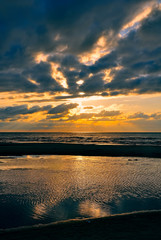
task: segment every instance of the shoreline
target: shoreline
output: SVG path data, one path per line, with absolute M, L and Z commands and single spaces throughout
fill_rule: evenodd
M 103 239 L 108 239 L 112 240 L 121 239 L 127 240 L 138 239 L 138 240 L 145 239 L 157 239 L 161 239 L 161 232 L 160 228 L 161 224 L 161 210 L 157 211 L 145 211 L 128 213 L 115 215 L 111 215 L 106 217 L 100 218 L 96 218 L 80 219 L 64 221 L 47 224 L 41 225 L 43 224 L 27 227 L 21 227 L 17 228 L 0 230 L 0 239 L 5 240 L 21 239 L 26 240 L 33 239 L 37 240 L 46 239 L 44 240 L 51 239 L 68 239 L 73 240 L 80 239 L 84 240 Z
M 140 157 L 146 157 L 161 158 L 161 146 L 157 146 L 129 145 L 103 145 L 87 144 L 89 145 L 81 144 L 77 144 L 55 143 L 0 143 L 0 155 L 3 156 L 8 156 L 31 155 L 71 155 L 94 156 L 115 156 Z

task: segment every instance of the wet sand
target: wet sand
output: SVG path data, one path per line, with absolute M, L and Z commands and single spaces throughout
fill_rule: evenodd
M 49 154 L 58 155 L 72 155 L 93 156 L 115 156 L 148 157 L 152 157 L 157 158 L 161 157 L 161 146 L 153 146 L 131 145 L 97 145 L 91 144 L 87 145 L 81 144 L 73 144 L 53 143 L 1 143 L 0 146 L 0 155 L 34 155 L 45 155 Z
M 116 240 L 120 239 L 125 240 L 151 240 L 161 240 L 161 211 L 150 211 L 148 212 L 140 212 L 125 214 L 116 215 L 102 218 L 95 218 L 80 220 L 72 220 L 63 222 L 53 223 L 46 225 L 39 225 L 31 227 L 23 227 L 15 229 L 0 230 L 0 240 L 12 240 L 14 239 L 19 240 L 21 239 L 26 240 L 32 239 L 37 240 L 45 240 L 49 239 L 60 240 L 101 240 Z

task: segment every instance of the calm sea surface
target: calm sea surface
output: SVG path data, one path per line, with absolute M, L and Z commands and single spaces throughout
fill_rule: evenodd
M 17 142 L 32 142 L 53 143 L 72 143 L 77 144 L 75 143 L 90 144 L 110 144 L 114 145 L 119 144 L 128 145 L 126 144 L 139 145 L 157 145 L 161 146 L 161 133 L 0 133 L 0 143 Z
M 88 217 L 99 217 L 106 216 L 110 214 L 122 213 L 142 210 L 161 209 L 161 159 L 145 158 L 108 157 L 62 156 L 40 156 L 0 157 L 0 228 L 6 228 L 43 223 L 49 223 L 55 221 Z M 45 138 L 53 138 L 54 135 L 45 135 Z M 159 139 L 160 134 L 152 135 L 151 139 L 154 136 Z M 43 136 L 40 133 L 39 139 Z M 139 135 L 141 139 L 144 135 Z M 31 133 L 30 138 L 33 141 Z M 25 142 L 27 137 L 23 138 Z M 108 138 L 106 134 L 104 138 Z M 128 134 L 128 139 L 131 137 Z

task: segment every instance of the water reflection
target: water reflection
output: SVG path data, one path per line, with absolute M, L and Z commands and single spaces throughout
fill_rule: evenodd
M 110 214 L 109 213 L 107 210 L 106 208 L 106 210 L 102 209 L 100 205 L 94 202 L 91 202 L 88 200 L 85 201 L 80 203 L 79 208 L 79 212 L 82 216 L 95 217 L 104 217 Z
M 33 214 L 32 218 L 37 220 L 38 219 L 42 219 L 46 216 L 44 215 L 47 215 L 48 210 L 47 206 L 43 203 L 39 203 L 41 204 L 37 204 L 37 205 L 33 207 Z
M 11 227 L 23 225 L 28 225 L 68 219 L 72 218 L 89 217 L 100 217 L 112 214 L 138 210 L 155 209 L 161 208 L 161 163 L 160 159 L 138 158 L 138 161 L 130 161 L 125 157 L 96 157 L 74 156 L 23 156 L 25 157 L 9 158 L 1 157 L 0 170 L 0 227 Z

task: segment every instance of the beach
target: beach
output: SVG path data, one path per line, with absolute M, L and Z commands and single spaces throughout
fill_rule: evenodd
M 1 230 L 0 233 L 0 239 L 5 240 L 21 240 L 19 239 L 27 240 L 31 239 L 38 240 L 46 240 L 50 239 L 59 240 L 78 240 L 76 239 L 85 240 L 115 240 L 119 239 L 126 240 L 157 240 L 161 239 L 161 228 L 160 230 L 161 222 L 161 211 L 150 211 L 148 212 L 143 212 L 124 214 L 117 215 L 101 218 L 93 218 L 81 220 L 72 220 L 63 222 L 53 223 L 46 225 L 41 225 L 29 227 L 24 227 L 15 229 Z
M 11 204 L 16 207 L 15 212 L 19 209 L 19 206 L 24 207 L 25 211 L 32 212 L 33 224 L 25 225 L 19 225 L 20 219 L 16 227 L 1 227 L 0 232 L 0 239 L 5 240 L 22 239 L 26 240 L 30 239 L 41 240 L 54 239 L 63 240 L 68 239 L 73 240 L 77 239 L 88 240 L 99 239 L 115 240 L 120 239 L 124 240 L 139 239 L 137 240 L 148 239 L 157 240 L 161 239 L 161 214 L 159 202 L 159 198 L 160 194 L 159 187 L 160 176 L 159 172 L 160 166 L 161 146 L 121 145 L 108 145 L 57 143 L 0 143 L 1 167 L 1 177 L 5 179 L 6 187 L 5 199 L 7 199 L 5 207 Z M 67 220 L 50 221 L 50 224 L 42 220 L 55 214 L 55 219 L 59 216 L 59 212 L 60 208 L 68 215 Z M 70 217 L 70 211 L 75 211 L 76 215 L 78 210 L 82 216 L 74 218 Z M 124 212 L 119 214 L 108 213 L 108 209 Z M 22 205 L 15 205 L 19 198 L 22 199 Z M 32 193 L 44 200 L 34 199 Z M 15 197 L 12 200 L 12 194 L 14 190 Z M 2 213 L 2 222 L 6 213 Z M 30 203 L 34 200 L 33 207 Z M 60 205 L 62 201 L 66 205 Z M 55 187 L 51 191 L 51 186 Z M 56 181 L 57 185 L 53 185 Z
M 79 144 L 75 144 L 53 143 L 0 143 L 0 155 L 4 156 L 6 155 L 10 156 L 15 155 L 44 155 L 48 154 L 59 155 L 71 155 L 94 156 L 115 156 L 148 157 L 152 157 L 157 158 L 161 157 L 161 148 L 160 146 L 156 146 L 148 145 L 150 146 L 138 145 L 111 145 Z
M 0 113 L 0 240 L 157 240 L 161 240 L 161 0 L 112 0 L 86 1 L 62 0 L 0 0 L 0 11 Z

